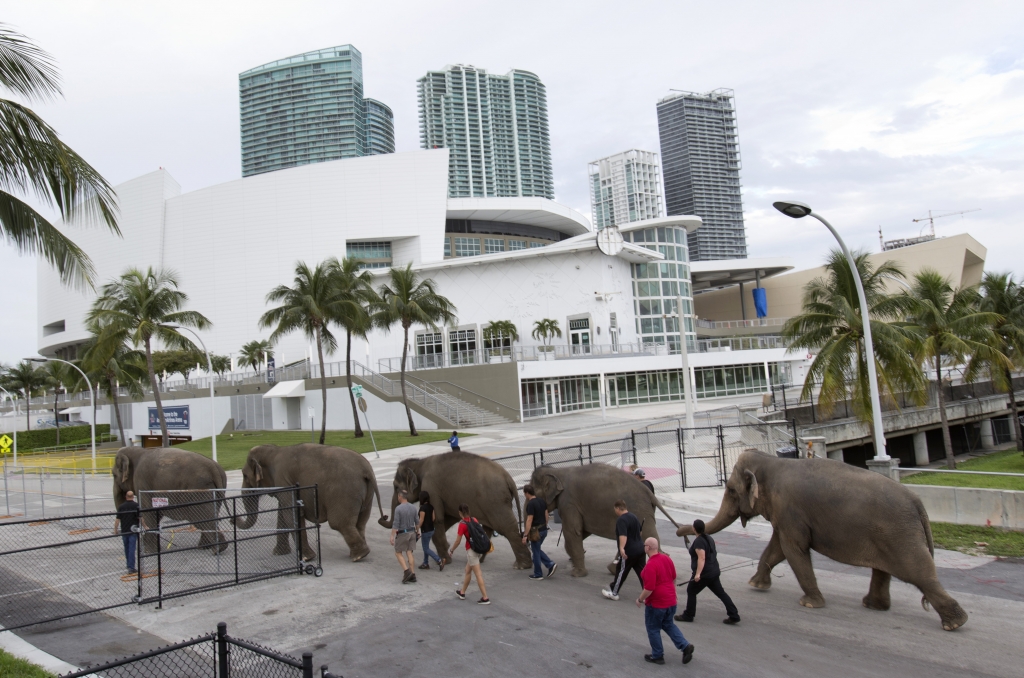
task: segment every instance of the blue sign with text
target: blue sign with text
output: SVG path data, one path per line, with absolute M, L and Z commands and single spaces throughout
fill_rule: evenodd
M 172 406 L 163 408 L 166 423 L 169 430 L 186 430 L 190 429 L 190 418 L 189 405 L 183 406 Z M 149 430 L 155 430 L 160 428 L 159 418 L 157 408 L 152 407 L 148 408 Z

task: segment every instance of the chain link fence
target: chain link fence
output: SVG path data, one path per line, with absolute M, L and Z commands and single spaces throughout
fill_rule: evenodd
M 42 466 L 25 466 L 2 463 L 2 495 L 0 499 L 0 522 L 23 519 L 48 519 L 65 516 L 107 511 L 113 506 L 112 482 L 109 469 L 94 470 L 78 468 L 58 468 Z

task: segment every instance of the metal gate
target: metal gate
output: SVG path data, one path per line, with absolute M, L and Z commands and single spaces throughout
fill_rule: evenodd
M 720 486 L 726 479 L 723 445 L 722 425 L 712 427 L 686 429 L 680 428 L 675 431 L 678 439 L 680 470 L 682 481 L 682 489 Z

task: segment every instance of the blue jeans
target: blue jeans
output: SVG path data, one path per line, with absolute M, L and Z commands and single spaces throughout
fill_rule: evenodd
M 674 622 L 673 617 L 676 611 L 676 605 L 668 608 L 654 608 L 650 606 L 645 606 L 645 624 L 652 650 L 652 658 L 660 658 L 665 655 L 660 632 L 665 631 L 677 649 L 681 651 L 690 645 Z
M 423 560 L 424 565 L 428 564 L 428 558 L 433 558 L 435 562 L 440 563 L 440 557 L 430 547 L 431 541 L 434 531 L 421 533 L 421 542 L 424 555 Z
M 138 537 L 137 533 L 132 532 L 130 533 L 122 533 L 122 537 L 125 553 L 127 568 L 129 572 L 134 572 L 136 569 L 136 556 L 135 556 Z
M 528 541 L 531 550 L 534 569 L 534 576 L 542 576 L 542 565 L 549 570 L 554 566 L 554 563 L 541 548 L 544 541 L 548 533 L 548 529 L 546 527 L 539 529 L 539 540 L 535 542 Z

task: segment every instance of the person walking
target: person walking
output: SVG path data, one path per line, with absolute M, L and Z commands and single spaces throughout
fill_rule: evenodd
M 621 500 L 617 500 L 614 505 L 614 510 L 617 516 L 616 525 L 616 536 L 618 548 L 618 568 L 615 578 L 607 589 L 602 589 L 602 595 L 611 600 L 619 601 L 619 590 L 630 570 L 635 572 L 638 578 L 643 584 L 642 571 L 646 561 L 644 542 L 641 536 L 642 525 L 637 517 L 628 511 L 625 502 Z
M 417 512 L 415 507 L 409 503 L 407 491 L 401 490 L 398 498 L 399 504 L 395 510 L 390 539 L 390 543 L 394 546 L 397 560 L 403 569 L 403 575 L 402 584 L 417 582 L 414 570 L 414 550 L 417 528 Z
M 135 499 L 134 491 L 128 490 L 125 495 L 126 501 L 116 508 L 117 514 L 114 524 L 114 535 L 121 533 L 125 555 L 128 574 L 136 574 L 136 552 L 138 537 L 136 529 L 139 523 L 139 506 Z
M 489 605 L 491 601 L 487 596 L 486 587 L 482 573 L 480 559 L 481 555 L 471 548 L 469 522 L 478 523 L 476 519 L 471 516 L 469 507 L 465 503 L 458 506 L 460 521 L 456 541 L 449 550 L 449 555 L 453 555 L 455 551 L 464 538 L 466 539 L 466 561 L 465 573 L 461 588 L 456 591 L 457 597 L 461 600 L 466 600 L 466 592 L 471 581 L 474 574 L 482 596 L 477 604 L 482 605 Z
M 664 651 L 661 635 L 662 631 L 666 633 L 677 649 L 682 650 L 682 664 L 691 662 L 695 646 L 687 640 L 672 620 L 677 606 L 677 598 L 675 590 L 676 571 L 672 559 L 667 555 L 659 552 L 659 541 L 651 536 L 644 543 L 645 553 L 649 558 L 642 572 L 643 590 L 636 602 L 638 607 L 645 606 L 645 625 L 652 652 L 643 656 L 646 662 L 657 664 L 665 664 Z
M 695 618 L 697 595 L 705 588 L 709 589 L 724 603 L 728 617 L 723 622 L 730 625 L 740 622 L 738 609 L 723 588 L 720 581 L 721 570 L 717 558 L 717 550 L 714 540 L 705 533 L 705 522 L 697 518 L 692 525 L 697 535 L 690 547 L 692 577 L 687 586 L 687 602 L 683 613 L 674 617 L 677 621 L 692 622 Z
M 451 451 L 461 451 L 458 435 L 457 431 L 453 431 L 451 436 L 447 442 L 451 447 Z
M 423 562 L 418 569 L 429 569 L 429 559 L 432 558 L 438 563 L 440 572 L 444 569 L 445 561 L 429 547 L 435 530 L 434 523 L 436 518 L 434 509 L 430 503 L 429 494 L 425 491 L 421 491 L 419 497 L 419 515 L 418 528 L 420 535 L 423 552 Z
M 633 475 L 646 487 L 654 494 L 654 486 L 650 481 L 646 479 L 645 475 L 645 471 L 641 468 L 634 469 Z
M 529 579 L 538 580 L 554 575 L 557 566 L 542 549 L 542 545 L 548 533 L 548 524 L 549 516 L 546 502 L 535 495 L 535 491 L 532 485 L 528 484 L 523 487 L 524 496 L 527 500 L 526 507 L 526 519 L 524 533 L 522 539 L 524 544 L 529 543 L 532 555 L 534 570 Z M 548 570 L 546 575 L 542 574 L 542 565 Z

